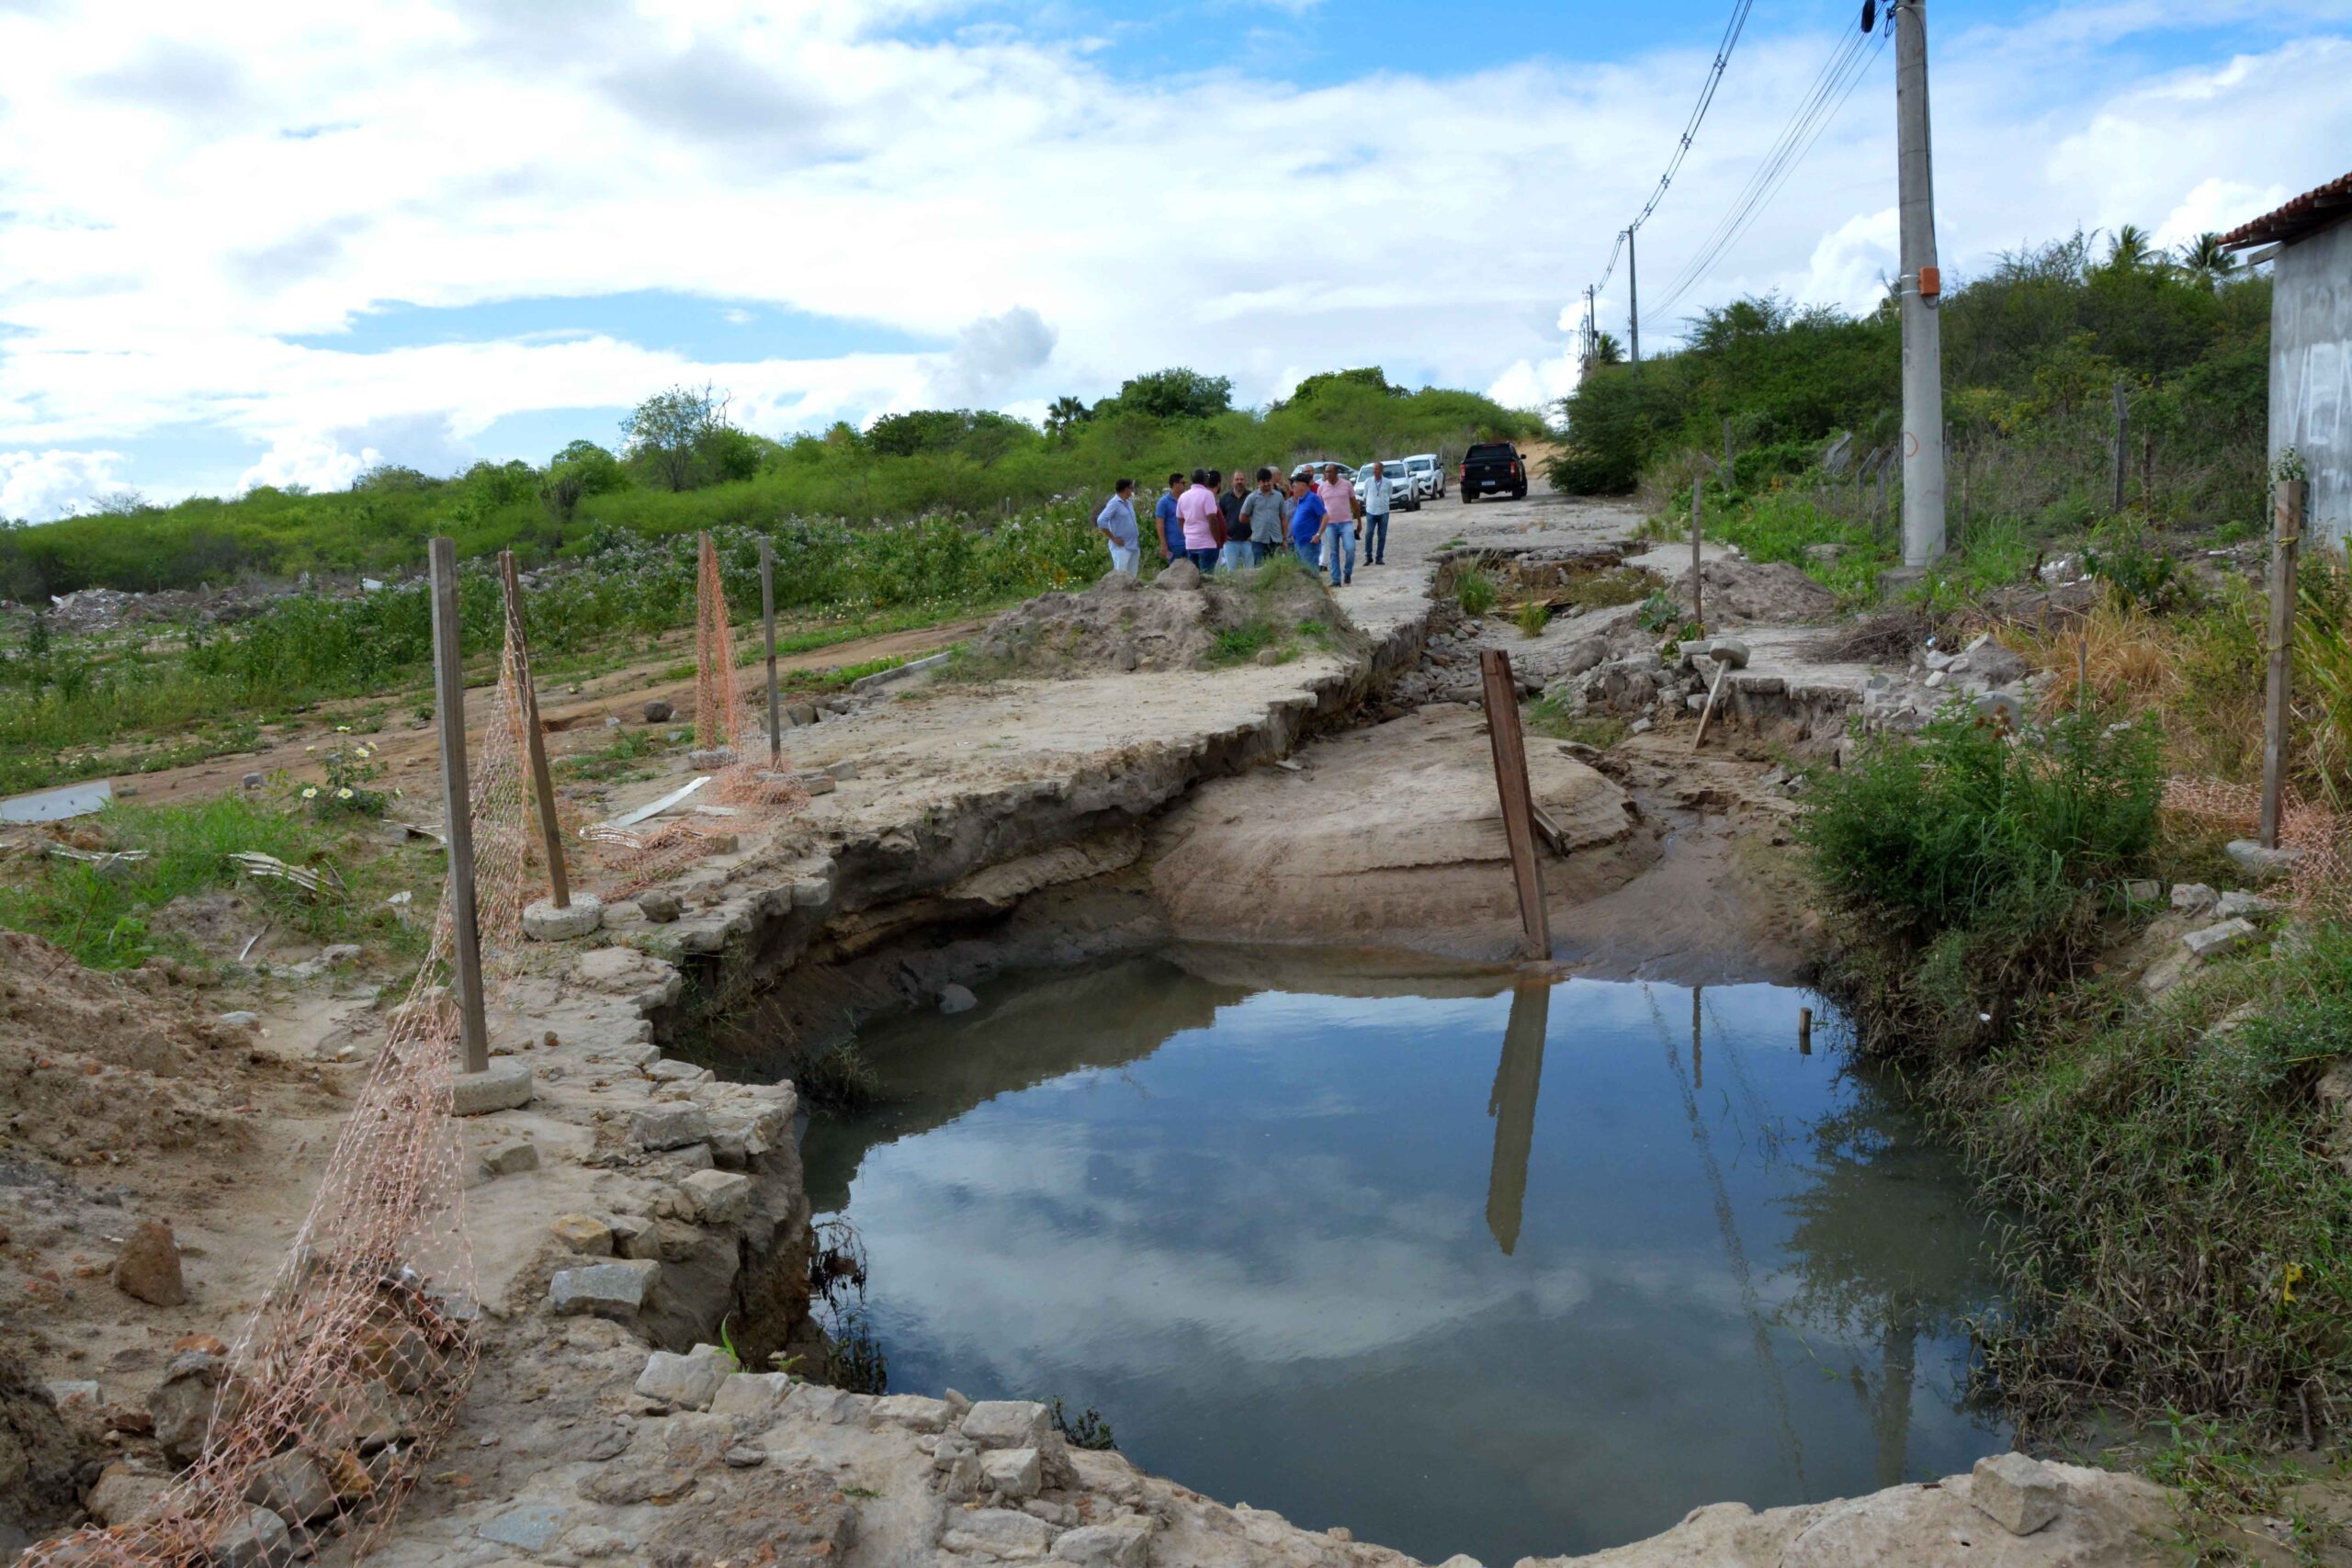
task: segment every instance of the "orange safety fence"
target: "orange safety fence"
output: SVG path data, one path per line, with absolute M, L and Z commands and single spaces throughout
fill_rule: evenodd
M 2352 911 L 2352 829 L 2346 817 L 2323 803 L 2289 798 L 2281 810 L 2279 846 L 2299 852 L 2288 874 L 2288 896 L 2297 908 L 2314 916 L 2340 916 Z M 2208 779 L 2172 778 L 2166 782 L 2163 803 L 2166 810 L 2220 829 L 2253 831 L 2260 818 L 2261 796 L 2258 788 Z

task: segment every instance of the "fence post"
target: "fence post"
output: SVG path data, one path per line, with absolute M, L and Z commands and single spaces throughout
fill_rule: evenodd
M 1690 526 L 1690 572 L 1693 601 L 1693 619 L 1702 635 L 1704 631 L 1702 543 L 1703 475 L 1694 473 Z
M 1535 848 L 1532 799 L 1514 682 L 1507 651 L 1490 649 L 1481 651 L 1482 689 L 1502 817 L 1522 919 L 1522 947 L 1527 958 L 1548 958 L 1551 949 L 1544 890 Z
M 2263 778 L 2259 840 L 2266 848 L 2278 849 L 2282 818 L 2286 756 L 2290 737 L 2290 675 L 2296 595 L 2296 558 L 2308 495 L 2308 483 L 2301 479 L 2279 479 L 2274 489 L 2275 539 L 2270 590 Z
M 763 536 L 761 540 L 761 577 L 765 649 L 767 699 L 772 771 L 781 766 L 781 714 L 778 681 L 773 570 L 772 541 Z
M 502 550 L 499 559 L 508 637 L 515 652 L 516 678 L 527 755 L 549 880 L 551 903 L 558 910 L 571 908 L 571 897 L 560 824 L 557 816 L 548 761 L 536 699 L 535 679 L 530 667 L 515 558 L 511 550 Z
M 428 542 L 435 681 L 444 792 L 447 813 L 448 886 L 452 917 L 452 942 L 463 1070 L 471 1074 L 487 1071 L 489 1059 L 481 956 L 466 744 L 460 614 L 454 539 L 437 536 Z
M 2125 509 L 2127 497 L 2127 479 L 2130 464 L 2128 440 L 2128 403 L 2126 385 L 2121 378 L 2117 378 L 2113 391 L 2115 428 L 2113 456 L 2113 511 L 2120 514 Z

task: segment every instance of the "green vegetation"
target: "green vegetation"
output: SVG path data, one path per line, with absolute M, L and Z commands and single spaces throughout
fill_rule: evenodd
M 1546 600 L 1532 599 L 1523 603 L 1513 612 L 1512 618 L 1514 624 L 1523 636 L 1530 637 L 1539 637 L 1554 617 L 1551 605 Z
M 1482 616 L 1490 611 L 1498 601 L 1499 591 L 1492 576 L 1480 567 L 1471 567 L 1461 571 L 1453 581 L 1453 595 L 1463 614 L 1474 617 Z
M 1571 741 L 1605 750 L 1617 743 L 1626 734 L 1626 720 L 1608 716 L 1585 716 L 1568 714 L 1559 697 L 1543 695 L 1525 707 L 1523 728 L 1530 733 L 1550 739 Z
M 154 927 L 155 911 L 183 897 L 236 889 L 261 908 L 273 928 L 321 943 L 361 941 L 404 960 L 422 955 L 425 934 L 421 915 L 407 916 L 384 901 L 392 891 L 414 889 L 413 911 L 428 911 L 441 874 L 436 852 L 422 849 L 381 853 L 333 823 L 242 796 L 223 796 L 188 806 L 145 807 L 115 803 L 93 819 L 100 852 L 132 852 L 145 858 L 100 863 L 51 856 L 28 874 L 0 884 L 0 926 L 37 934 L 61 946 L 88 968 L 134 968 L 154 953 L 192 962 L 211 962 L 182 935 Z M 258 852 L 291 864 L 331 869 L 346 886 L 345 896 L 312 898 L 286 881 L 243 878 L 228 856 Z

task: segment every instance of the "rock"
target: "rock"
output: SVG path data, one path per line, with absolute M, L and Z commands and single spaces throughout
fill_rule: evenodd
M 572 1213 L 560 1215 L 551 1223 L 550 1230 L 556 1240 L 571 1253 L 593 1256 L 610 1256 L 614 1250 L 615 1237 L 612 1227 L 600 1219 L 585 1213 Z
M 2304 858 L 2304 852 L 2291 847 L 2268 848 L 2255 840 L 2243 840 L 2230 841 L 2224 851 L 2233 862 L 2249 874 L 2263 876 L 2280 874 L 2290 870 Z
M 100 1523 L 111 1527 L 138 1523 L 156 1517 L 161 1501 L 173 1486 L 170 1476 L 135 1469 L 120 1461 L 107 1464 L 87 1500 L 88 1510 Z
M 1483 1564 L 1477 1560 L 1466 1554 L 1457 1553 L 1438 1565 L 1438 1568 L 1484 1568 Z
M 164 1379 L 150 1397 L 148 1405 L 157 1443 L 175 1465 L 190 1464 L 200 1450 L 211 1418 L 223 1368 L 222 1358 L 207 1352 L 194 1350 L 179 1352 L 167 1365 Z
M 628 1131 L 631 1140 L 646 1150 L 655 1152 L 681 1148 L 709 1141 L 711 1129 L 707 1112 L 699 1105 L 689 1103 L 664 1103 L 644 1107 L 632 1113 Z
M 112 1271 L 113 1283 L 122 1292 L 150 1304 L 172 1308 L 185 1303 L 188 1298 L 182 1269 L 180 1254 L 169 1224 L 151 1218 L 134 1226 L 115 1260 Z
M 977 1006 L 977 998 L 968 988 L 959 984 L 952 983 L 942 987 L 939 996 L 939 1010 L 944 1014 L 953 1015 L 967 1011 Z
M 495 1178 L 535 1170 L 539 1168 L 540 1160 L 537 1145 L 528 1140 L 517 1138 L 499 1142 L 485 1149 L 480 1159 L 480 1168 L 486 1176 Z
M 1968 654 L 1966 660 L 1969 672 L 1990 686 L 2007 686 L 2019 681 L 2029 673 L 2027 664 L 2020 656 L 2005 648 L 1989 644 Z
M 731 1171 L 707 1169 L 689 1174 L 681 1184 L 691 1197 L 696 1213 L 706 1224 L 740 1224 L 750 1214 L 752 1198 L 752 1181 L 748 1176 Z
M 739 1470 L 759 1468 L 765 1463 L 768 1456 L 765 1450 L 747 1444 L 740 1444 L 726 1450 L 722 1460 L 729 1468 Z
M 793 727 L 807 727 L 816 725 L 819 721 L 819 710 L 813 703 L 805 701 L 789 703 L 786 707 L 786 716 Z
M 2191 954 L 2200 959 L 2210 959 L 2226 955 L 2249 946 L 2258 940 L 2257 929 L 2242 918 L 2233 918 L 2211 926 L 2186 933 L 2180 941 Z
M 53 1380 L 46 1385 L 51 1400 L 60 1409 L 79 1405 L 93 1412 L 100 1405 L 102 1397 L 99 1384 L 93 1380 Z
M 296 1560 L 297 1552 L 285 1521 L 266 1507 L 254 1506 L 214 1538 L 211 1548 L 211 1562 L 218 1568 L 286 1568 Z
M 2054 1520 L 2062 1510 L 2064 1498 L 2062 1479 L 2049 1465 L 2020 1453 L 2012 1452 L 1981 1458 L 1973 1468 L 1970 1498 L 1972 1505 L 2014 1536 L 2030 1536 Z
M 731 749 L 720 747 L 693 750 L 687 753 L 687 762 L 689 767 L 699 772 L 716 771 L 734 764 L 738 759 Z
M 2174 909 L 2194 914 L 2202 913 L 2213 908 L 2218 901 L 2218 896 L 2213 888 L 2207 885 L 2189 883 L 2174 885 L 2169 901 Z
M 980 1457 L 983 1483 L 1009 1500 L 1017 1501 L 1035 1496 L 1042 1484 L 1042 1466 L 1038 1450 L 1031 1448 L 996 1450 L 985 1452 Z
M 1737 639 L 1727 637 L 1717 637 L 1709 640 L 1705 647 L 1706 653 L 1719 663 L 1727 664 L 1735 670 L 1745 669 L 1748 666 L 1751 655 L 1747 645 Z
M 675 711 L 673 705 L 669 702 L 659 699 L 650 699 L 643 705 L 643 721 L 650 725 L 664 724 L 672 719 Z
M 993 1508 L 951 1514 L 940 1544 L 945 1551 L 973 1553 L 1017 1562 L 1045 1558 L 1057 1533 L 1052 1526 L 1018 1510 Z M 1179 562 L 1178 567 L 1191 570 L 1190 562 Z
M 243 789 L 250 791 L 261 789 L 266 782 L 265 775 L 258 772 L 247 772 L 242 778 L 241 784 Z
M 838 782 L 851 782 L 859 776 L 858 764 L 854 761 L 843 760 L 827 765 L 821 770 L 823 773 Z
M 455 1074 L 452 1078 L 452 1113 L 460 1116 L 475 1116 L 528 1105 L 535 1089 L 529 1066 L 511 1060 L 494 1061 L 484 1072 Z
M 1162 570 L 1150 582 L 1149 587 L 1164 592 L 1198 591 L 1202 586 L 1202 577 L 1197 568 L 1188 559 L 1178 559 Z
M 1046 1447 L 1051 1433 L 1050 1419 L 1045 1404 L 1027 1401 L 984 1401 L 975 1404 L 959 1424 L 962 1434 L 984 1450 Z
M 1979 694 L 1972 700 L 1973 709 L 1979 719 L 1997 722 L 2005 728 L 2015 730 L 2021 727 L 2025 718 L 2025 705 L 2015 694 L 2005 691 L 1989 691 Z
M 1936 670 L 1928 672 L 1924 683 L 1930 690 L 1940 689 L 1946 684 L 1949 677 L 1944 670 Z
M 776 1414 L 793 1386 L 790 1377 L 783 1372 L 753 1373 L 740 1372 L 727 1378 L 710 1402 L 709 1410 L 716 1416 L 756 1417 L 763 1421 Z
M 646 920 L 664 924 L 675 921 L 684 911 L 683 901 L 675 892 L 665 888 L 655 888 L 639 894 L 636 901 Z
M 1054 1542 L 1051 1553 L 1054 1560 L 1091 1568 L 1145 1568 L 1151 1527 L 1142 1520 L 1132 1521 L 1086 1526 L 1068 1531 Z
M 952 1416 L 952 1409 L 945 1401 L 915 1394 L 886 1395 L 876 1401 L 872 1410 L 873 1419 L 907 1427 L 918 1432 L 944 1433 Z
M 830 775 L 823 773 L 790 774 L 790 781 L 804 793 L 812 797 L 830 795 L 838 789 L 838 781 Z
M 253 1469 L 244 1492 L 244 1500 L 268 1509 L 285 1520 L 304 1524 L 322 1517 L 335 1506 L 335 1497 L 325 1472 L 316 1461 L 299 1450 L 290 1450 L 266 1460 Z
M 1645 716 L 1636 718 L 1628 726 L 1629 733 L 1643 734 L 1652 731 L 1655 728 L 1654 720 Z
M 558 909 L 549 898 L 537 900 L 526 907 L 522 916 L 522 931 L 527 939 L 545 942 L 564 941 L 590 935 L 601 927 L 604 910 L 601 900 L 590 893 L 573 892 L 567 907 Z
M 2267 915 L 2279 913 L 2284 907 L 2277 901 L 2244 891 L 2232 891 L 2220 896 L 2214 906 L 2215 913 L 2224 919 Z
M 737 1369 L 733 1358 L 721 1348 L 699 1344 L 687 1353 L 677 1353 L 662 1350 L 651 1351 L 633 1391 L 641 1397 L 660 1401 L 676 1409 L 703 1410 L 708 1407 L 723 1384 Z
M 2162 896 L 2162 885 L 2154 879 L 2137 879 L 2125 882 L 2124 890 L 2127 899 L 2135 904 L 2155 904 Z
M 675 1058 L 663 1058 L 647 1065 L 644 1070 L 647 1077 L 659 1083 L 675 1083 L 691 1084 L 707 1081 L 715 1077 L 715 1074 L 706 1067 Z
M 1258 667 L 1272 668 L 1280 666 L 1283 662 L 1282 650 L 1272 648 L 1266 648 L 1259 650 L 1252 660 Z
M 549 1284 L 549 1305 L 556 1315 L 594 1315 L 626 1322 L 640 1310 L 661 1266 L 649 1258 L 597 1264 L 556 1272 Z
M 237 1010 L 223 1012 L 219 1017 L 219 1021 L 225 1028 L 257 1029 L 261 1021 L 258 1013 L 250 1010 Z
M 509 1509 L 475 1526 L 473 1532 L 483 1539 L 537 1555 L 545 1552 L 560 1538 L 569 1522 L 567 1510 L 548 1506 L 525 1506 Z

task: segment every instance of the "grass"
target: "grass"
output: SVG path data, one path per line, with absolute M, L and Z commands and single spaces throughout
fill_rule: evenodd
M 273 927 L 319 942 L 360 942 L 396 960 L 420 957 L 425 936 L 421 921 L 405 921 L 384 900 L 393 890 L 413 889 L 415 909 L 430 910 L 441 874 L 437 851 L 420 848 L 386 853 L 344 829 L 243 796 L 224 796 L 188 806 L 112 805 L 88 822 L 104 850 L 144 850 L 147 859 L 104 869 L 68 860 L 46 857 L 22 875 L 0 884 L 0 925 L 40 936 L 63 948 L 88 968 L 134 968 L 155 953 L 201 963 L 212 958 L 153 925 L 155 911 L 181 897 L 234 889 L 263 909 Z M 314 901 L 280 881 L 243 879 L 226 857 L 238 852 L 259 852 L 297 865 L 332 865 L 347 885 L 348 897 Z
M 1622 739 L 1627 731 L 1626 720 L 1606 716 L 1585 716 L 1567 713 L 1563 699 L 1546 694 L 1528 705 L 1523 715 L 1523 727 L 1528 732 L 1549 739 L 1576 742 L 1606 750 Z
M 1284 629 L 1264 616 L 1254 616 L 1238 626 L 1222 628 L 1214 637 L 1207 658 L 1211 667 L 1227 667 L 1252 662 L 1261 652 L 1272 648 L 1284 662 L 1297 656 L 1295 646 L 1287 644 Z
M 1553 619 L 1553 611 L 1549 603 L 1542 600 L 1530 600 L 1521 604 L 1512 614 L 1513 623 L 1523 636 L 1532 638 L 1540 637 Z
M 1464 615 L 1475 618 L 1486 615 L 1498 601 L 1499 590 L 1492 576 L 1481 568 L 1472 567 L 1458 574 L 1453 583 L 1453 594 L 1459 607 Z
M 669 726 L 622 726 L 606 746 L 593 751 L 575 754 L 556 760 L 550 770 L 562 777 L 600 782 L 612 782 L 652 777 L 655 770 L 647 764 L 672 748 L 667 739 Z
M 1640 603 L 1660 585 L 1655 575 L 1637 568 L 1621 567 L 1607 571 L 1586 573 L 1572 577 L 1555 597 L 1563 599 L 1585 611 Z

